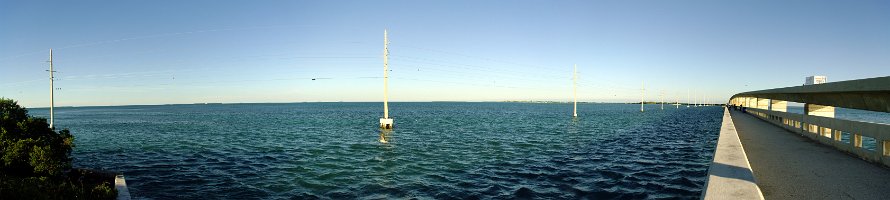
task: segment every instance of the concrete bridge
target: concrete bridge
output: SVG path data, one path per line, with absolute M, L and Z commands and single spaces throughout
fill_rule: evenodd
M 890 125 L 839 119 L 835 118 L 835 107 L 840 107 L 881 112 L 890 112 L 890 77 L 875 78 L 747 92 L 734 95 L 727 104 L 714 159 L 709 170 L 709 177 L 702 199 L 890 199 Z M 804 103 L 804 114 L 786 112 L 788 101 Z M 863 146 L 863 142 L 873 144 Z

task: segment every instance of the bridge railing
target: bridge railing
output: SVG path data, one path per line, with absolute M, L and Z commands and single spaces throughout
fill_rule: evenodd
M 744 108 L 748 113 L 792 132 L 798 133 L 821 143 L 828 145 L 857 156 L 862 159 L 890 166 L 890 125 L 886 124 L 857 121 L 834 118 L 834 107 L 841 107 L 882 112 L 890 112 L 890 77 L 874 78 L 857 80 L 756 91 L 737 94 L 731 98 L 729 104 L 738 107 Z M 787 101 L 804 103 L 804 114 L 792 113 L 787 112 Z M 875 144 L 873 146 L 863 144 Z
M 890 167 L 890 132 L 890 125 L 856 121 L 817 116 L 811 116 L 800 114 L 775 111 L 752 108 L 746 108 L 747 112 L 766 121 L 788 130 L 808 137 L 821 143 L 832 146 L 838 149 L 855 155 L 865 160 L 884 164 Z M 875 141 L 873 149 L 867 148 L 863 146 L 864 139 L 871 139 Z

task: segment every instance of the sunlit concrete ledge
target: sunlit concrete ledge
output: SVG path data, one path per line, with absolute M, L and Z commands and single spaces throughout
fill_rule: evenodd
M 724 114 L 718 141 L 713 160 L 708 171 L 708 178 L 705 184 L 705 188 L 700 199 L 755 199 L 762 200 L 764 198 L 754 178 L 753 172 L 739 138 L 728 109 L 724 108 Z
M 129 200 L 131 199 L 130 194 L 127 188 L 124 176 L 122 175 L 117 175 L 115 178 L 115 187 L 118 192 L 117 200 Z

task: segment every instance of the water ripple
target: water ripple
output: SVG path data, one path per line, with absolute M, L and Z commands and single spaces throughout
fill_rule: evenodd
M 568 116 L 566 104 L 480 103 L 392 103 L 392 114 L 396 120 L 396 129 L 384 134 L 388 143 L 377 142 L 381 133 L 375 127 L 380 105 L 373 103 L 297 103 L 292 104 L 181 105 L 65 108 L 68 112 L 55 118 L 60 127 L 70 128 L 76 137 L 75 166 L 120 171 L 126 174 L 132 195 L 138 199 L 387 199 L 395 198 L 446 199 L 534 199 L 542 197 L 564 199 L 586 198 L 591 199 L 694 199 L 699 197 L 719 129 L 722 110 L 716 107 L 655 110 L 639 113 L 638 106 L 617 104 L 579 104 L 579 117 L 575 122 Z

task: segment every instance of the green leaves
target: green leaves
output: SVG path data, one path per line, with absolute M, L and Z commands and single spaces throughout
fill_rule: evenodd
M 67 129 L 62 130 L 58 133 L 49 127 L 46 119 L 31 117 L 27 114 L 27 110 L 10 99 L 0 98 L 0 135 L 0 158 L 2 158 L 2 165 L 0 165 L 0 173 L 18 176 L 42 176 L 57 177 L 70 168 L 71 164 L 70 154 L 73 147 L 73 137 Z
M 97 185 L 91 190 L 90 195 L 90 199 L 113 199 L 117 197 L 117 192 L 111 184 L 107 183 L 104 183 Z
M 2 167 L 4 173 L 19 174 L 32 172 L 34 171 L 30 169 L 30 165 L 25 161 L 29 161 L 31 149 L 37 142 L 32 139 L 20 139 L 22 140 L 10 141 L 2 141 L 3 149 L 2 155 L 3 163 L 3 169 Z
M 54 155 L 53 149 L 49 146 L 34 146 L 30 154 L 30 164 L 33 168 L 35 174 L 41 174 L 51 176 L 57 176 L 61 174 L 61 171 L 64 166 L 61 161 L 56 159 Z
M 28 116 L 26 109 L 20 106 L 13 100 L 0 98 L 0 199 L 115 199 L 117 192 L 108 180 L 100 183 L 84 181 L 84 170 L 71 170 L 71 160 L 70 155 L 74 146 L 74 137 L 67 128 L 57 132 L 49 127 L 46 119 Z

